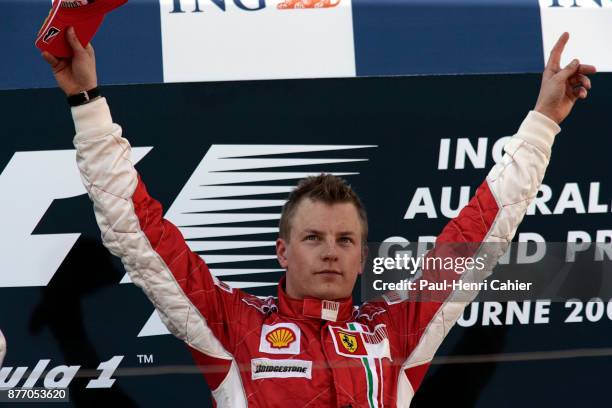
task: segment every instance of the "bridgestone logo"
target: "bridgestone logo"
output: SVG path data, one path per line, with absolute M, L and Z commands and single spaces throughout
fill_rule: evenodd
M 311 379 L 312 362 L 310 361 L 289 359 L 285 360 L 276 360 L 264 358 L 260 358 L 251 360 L 252 379 L 254 380 L 268 378 L 294 378 L 299 377 Z
M 262 365 L 258 365 L 257 364 L 255 373 L 266 372 L 291 372 L 306 373 L 307 369 L 306 367 L 302 367 L 280 366 L 272 366 Z

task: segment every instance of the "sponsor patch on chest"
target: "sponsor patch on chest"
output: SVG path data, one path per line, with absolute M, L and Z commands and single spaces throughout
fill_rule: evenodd
M 365 357 L 374 358 L 387 358 L 391 359 L 389 342 L 385 324 L 377 325 L 372 332 L 366 326 L 356 323 L 350 323 L 345 327 L 333 326 L 329 326 L 336 352 L 340 355 L 353 358 L 361 358 Z
M 251 367 L 252 379 L 255 380 L 269 378 L 304 378 L 311 379 L 312 375 L 312 361 L 289 359 L 278 359 L 258 358 L 251 360 Z
M 273 325 L 263 325 L 261 333 L 259 351 L 264 353 L 279 354 L 299 354 L 300 352 L 301 331 L 297 325 L 293 323 L 278 323 Z

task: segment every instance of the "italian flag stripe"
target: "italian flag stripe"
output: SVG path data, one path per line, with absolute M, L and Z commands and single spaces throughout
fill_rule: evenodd
M 380 386 L 378 392 L 379 397 L 378 400 L 381 407 L 384 407 L 385 400 L 385 396 L 383 392 L 384 390 L 385 379 L 383 378 L 382 359 L 383 358 L 379 358 L 375 360 L 374 360 L 378 374 L 380 374 L 379 378 L 378 379 L 378 383 Z
M 369 407 L 374 408 L 378 408 L 378 403 L 377 396 L 374 395 L 376 389 L 377 394 L 378 382 L 378 377 L 376 372 L 376 368 L 374 365 L 374 375 L 372 372 L 372 368 L 370 364 L 370 359 L 364 356 L 361 360 L 364 366 L 366 374 L 367 386 L 367 392 Z M 357 329 L 354 323 L 349 323 L 349 329 L 355 331 Z
M 369 406 L 372 407 L 377 407 L 377 404 L 374 404 L 373 397 L 373 390 L 374 386 L 373 381 L 373 377 L 371 369 L 369 365 L 368 359 L 365 357 L 361 359 L 363 363 L 366 371 L 368 386 L 368 398 Z

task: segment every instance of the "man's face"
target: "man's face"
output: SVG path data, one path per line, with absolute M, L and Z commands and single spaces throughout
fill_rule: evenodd
M 329 300 L 347 297 L 351 295 L 357 277 L 362 271 L 365 258 L 362 243 L 362 227 L 356 207 L 351 203 L 341 203 L 329 204 L 305 198 L 298 205 L 290 222 L 290 237 L 288 241 L 280 238 L 276 241 L 277 256 L 282 267 L 286 269 L 286 292 L 291 298 L 301 299 L 307 296 Z

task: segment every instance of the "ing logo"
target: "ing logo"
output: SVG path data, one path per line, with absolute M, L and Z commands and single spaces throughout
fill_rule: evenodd
M 238 8 L 245 11 L 258 11 L 267 7 L 266 0 L 172 0 L 172 9 L 169 13 L 185 13 L 185 6 L 187 9 L 191 8 L 190 12 L 195 13 L 208 12 L 207 8 L 211 6 L 215 7 L 224 12 L 227 11 L 227 5 L 232 3 Z M 337 6 L 342 0 L 282 0 L 276 4 L 276 8 L 281 10 L 294 9 L 332 8 Z

